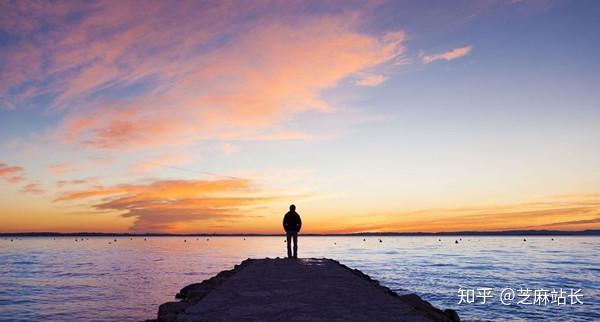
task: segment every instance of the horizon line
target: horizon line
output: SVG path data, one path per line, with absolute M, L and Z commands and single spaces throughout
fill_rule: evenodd
M 600 235 L 600 229 L 587 229 L 585 230 L 514 230 L 492 231 L 476 231 L 422 232 L 366 232 L 344 233 L 305 233 L 301 236 L 447 236 L 470 235 L 493 236 L 536 235 L 562 235 L 571 236 L 580 235 L 591 236 Z M 267 237 L 272 236 L 285 236 L 285 233 L 155 233 L 151 232 L 143 233 L 127 233 L 105 232 L 0 232 L 0 237 L 20 236 L 29 237 L 92 236 L 102 237 L 105 236 L 149 236 L 166 237 L 171 236 L 175 237 L 180 236 L 184 237 L 189 236 L 213 236 L 217 237 L 254 236 L 258 237 L 263 236 Z

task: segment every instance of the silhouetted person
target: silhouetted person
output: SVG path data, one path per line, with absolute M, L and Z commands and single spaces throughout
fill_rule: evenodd
M 301 229 L 302 223 L 301 219 L 299 215 L 295 210 L 295 205 L 291 204 L 289 210 L 285 215 L 283 221 L 283 226 L 286 232 L 287 250 L 288 258 L 297 258 L 297 241 L 298 233 Z M 292 255 L 291 244 L 291 240 L 293 240 L 293 257 Z

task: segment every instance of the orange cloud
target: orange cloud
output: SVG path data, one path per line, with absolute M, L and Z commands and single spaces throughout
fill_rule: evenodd
M 566 230 L 599 229 L 600 225 L 598 218 L 600 211 L 600 195 L 582 195 L 584 196 L 554 198 L 547 201 L 500 206 L 466 208 L 421 210 L 417 211 L 392 214 L 373 214 L 369 216 L 358 216 L 349 219 L 345 226 L 334 230 L 340 232 L 373 231 L 424 232 L 455 231 L 467 231 L 471 230 L 486 231 L 532 229 L 562 229 Z
M 444 60 L 448 61 L 456 59 L 464 56 L 468 54 L 471 50 L 473 46 L 467 46 L 465 47 L 456 48 L 446 52 L 438 54 L 425 55 L 421 56 L 421 59 L 424 64 L 427 64 L 437 60 Z
M 193 195 L 196 193 L 216 193 L 226 191 L 251 191 L 250 181 L 242 179 L 230 179 L 226 180 L 207 181 L 195 180 L 177 180 L 157 181 L 150 184 L 142 185 L 124 184 L 108 187 L 99 186 L 92 189 L 65 193 L 58 198 L 57 201 L 66 201 L 96 197 L 103 197 L 115 195 L 134 193 L 147 198 L 179 198 Z
M 249 180 L 241 179 L 221 179 L 217 180 L 176 180 L 156 181 L 148 184 L 130 185 L 119 185 L 108 187 L 99 186 L 89 189 L 64 193 L 56 200 L 57 202 L 88 201 L 94 209 L 116 211 L 126 218 L 135 218 L 134 224 L 130 229 L 137 232 L 166 232 L 189 231 L 195 228 L 202 232 L 202 222 L 225 222 L 242 219 L 246 216 L 249 209 L 278 199 L 280 197 L 268 196 L 260 196 L 257 190 Z

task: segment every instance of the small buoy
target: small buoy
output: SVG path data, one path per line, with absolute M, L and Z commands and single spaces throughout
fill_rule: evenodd
M 207 238 L 206 241 L 209 241 L 209 238 Z
M 367 240 L 363 238 L 363 242 Z
M 243 238 L 243 240 L 246 240 L 246 238 Z
M 285 240 L 282 242 L 287 243 L 287 241 Z
M 129 239 L 132 240 L 132 238 Z
M 459 243 L 458 240 L 455 240 L 455 244 L 458 244 Z
M 441 239 L 439 239 L 437 240 L 441 242 Z
M 117 242 L 117 239 L 114 239 L 114 242 Z
M 379 239 L 379 242 L 382 243 L 382 241 L 383 240 Z
M 108 242 L 108 244 L 112 244 L 112 242 Z
M 337 245 L 336 241 L 335 243 L 334 241 L 334 245 Z
M 523 242 L 526 242 L 526 239 L 524 237 Z
M 196 238 L 196 240 L 199 240 L 199 238 Z
M 550 239 L 553 241 L 554 241 L 554 238 Z
M 462 241 L 462 238 L 459 238 L 460 241 Z

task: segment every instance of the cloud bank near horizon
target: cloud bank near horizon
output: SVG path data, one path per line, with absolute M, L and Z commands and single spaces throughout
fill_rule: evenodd
M 133 232 L 187 232 L 193 227 L 203 227 L 207 221 L 213 224 L 221 222 L 238 222 L 252 216 L 248 214 L 254 207 L 262 207 L 266 204 L 283 198 L 283 196 L 267 195 L 256 187 L 255 183 L 246 179 L 232 179 L 200 180 L 164 180 L 141 184 L 124 184 L 106 187 L 98 185 L 62 193 L 55 201 L 64 204 L 76 202 L 86 202 L 94 209 L 100 211 L 110 211 L 119 213 L 123 218 L 134 218 L 133 225 L 128 229 Z

